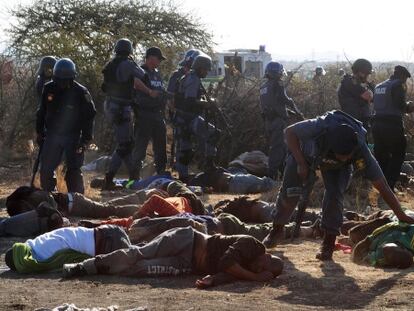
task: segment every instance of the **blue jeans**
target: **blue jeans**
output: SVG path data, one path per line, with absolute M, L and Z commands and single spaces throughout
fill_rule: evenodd
M 322 205 L 322 217 L 321 228 L 330 234 L 339 235 L 343 220 L 342 214 L 344 194 L 348 187 L 352 176 L 352 166 L 349 165 L 339 169 L 325 170 L 321 171 L 325 189 Z M 282 225 L 289 222 L 296 206 L 305 190 L 304 186 L 302 181 L 297 173 L 297 163 L 291 154 L 287 159 L 284 174 L 283 183 L 277 198 L 276 209 L 274 215 L 274 223 Z M 310 171 L 309 174 L 315 174 L 315 171 Z
M 269 191 L 276 186 L 276 182 L 269 177 L 265 177 L 261 178 L 254 175 L 248 174 L 236 174 L 231 179 L 229 183 L 229 193 L 245 194 L 254 193 L 259 193 Z

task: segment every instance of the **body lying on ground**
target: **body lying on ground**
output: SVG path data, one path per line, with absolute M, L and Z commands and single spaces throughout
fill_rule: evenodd
M 105 225 L 95 228 L 74 227 L 60 228 L 43 234 L 33 239 L 30 239 L 23 243 L 15 243 L 6 253 L 5 257 L 7 266 L 12 270 L 21 273 L 38 273 L 59 270 L 66 263 L 78 262 L 90 257 L 111 252 L 118 249 L 128 247 L 130 243 L 128 236 L 122 228 L 118 226 Z
M 395 221 L 386 224 L 376 229 L 373 233 L 362 240 L 355 246 L 352 254 L 352 258 L 355 263 L 367 263 L 378 267 L 407 268 L 411 266 L 413 262 L 414 246 L 413 248 L 414 230 L 414 225 L 411 225 Z
M 189 180 L 188 185 L 191 186 L 196 186 L 212 188 L 214 192 L 242 194 L 249 194 L 265 192 L 272 190 L 277 186 L 277 183 L 269 177 L 258 177 L 254 175 L 246 173 L 239 173 L 233 174 L 221 167 L 197 174 L 196 176 Z
M 199 232 L 190 227 L 167 230 L 144 246 L 131 245 L 127 248 L 115 251 L 109 254 L 97 256 L 76 264 L 68 264 L 64 266 L 64 277 L 68 278 L 78 276 L 98 274 L 106 274 L 136 277 L 161 276 L 174 276 L 191 273 L 208 275 L 196 282 L 197 286 L 203 288 L 238 279 L 254 281 L 269 281 L 282 273 L 283 263 L 281 259 L 266 252 L 265 248 L 261 242 L 252 237 L 243 235 L 226 236 L 220 235 L 207 235 Z
M 106 218 L 111 216 L 122 217 L 127 217 L 133 215 L 141 205 L 147 201 L 151 196 L 155 194 L 163 198 L 176 196 L 179 197 L 184 197 L 191 201 L 194 201 L 194 206 L 203 204 L 192 191 L 179 182 L 171 182 L 165 186 L 165 190 L 159 189 L 154 189 L 140 190 L 128 195 L 113 199 L 106 202 L 99 202 L 88 199 L 84 195 L 77 193 L 71 193 L 49 192 L 34 188 L 22 186 L 17 189 L 7 198 L 6 203 L 8 214 L 12 216 L 35 209 L 41 202 L 47 202 L 65 215 L 95 218 Z

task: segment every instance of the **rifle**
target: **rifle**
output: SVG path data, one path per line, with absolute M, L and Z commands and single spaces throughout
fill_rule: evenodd
M 201 83 L 202 92 L 203 90 L 206 99 L 210 106 L 209 108 L 214 114 L 218 114 L 224 123 L 225 129 L 231 137 L 231 130 L 232 128 L 227 120 L 227 118 L 223 111 L 219 108 L 215 102 L 211 100 L 211 99 L 203 85 Z
M 305 212 L 309 202 L 310 196 L 312 192 L 316 179 L 316 174 L 312 172 L 309 172 L 309 175 L 306 182 L 304 186 L 303 185 L 304 192 L 298 205 L 298 210 L 295 219 L 295 226 L 291 237 L 291 241 L 292 241 L 297 237 L 299 236 L 301 226 Z
M 39 146 L 39 148 L 37 156 L 35 162 L 33 166 L 32 172 L 32 176 L 30 184 L 30 187 L 34 188 L 34 182 L 38 169 L 39 169 L 40 159 L 43 147 L 43 143 L 42 142 Z

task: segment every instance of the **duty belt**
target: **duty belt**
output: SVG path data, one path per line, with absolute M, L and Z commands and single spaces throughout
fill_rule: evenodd
M 127 106 L 128 105 L 132 105 L 133 103 L 133 99 L 127 99 L 119 97 L 113 96 L 107 96 L 107 99 L 116 103 L 119 104 Z

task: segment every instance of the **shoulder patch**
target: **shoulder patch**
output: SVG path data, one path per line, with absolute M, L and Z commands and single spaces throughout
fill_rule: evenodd
M 355 166 L 357 170 L 361 170 L 365 169 L 366 165 L 365 160 L 362 158 L 358 159 L 355 162 Z

